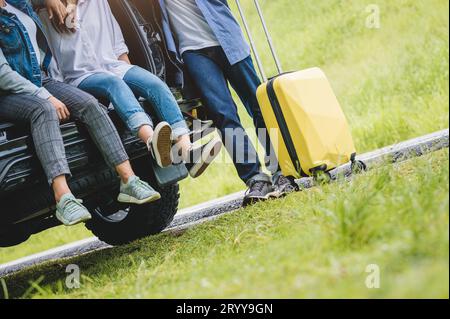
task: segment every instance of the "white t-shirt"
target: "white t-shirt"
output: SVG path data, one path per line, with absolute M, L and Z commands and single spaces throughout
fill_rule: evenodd
M 107 0 L 79 0 L 77 13 L 79 29 L 74 33 L 59 34 L 53 27 L 48 17 L 48 13 L 45 9 L 39 12 L 40 17 L 47 31 L 47 36 L 48 42 L 57 63 L 58 70 L 55 65 L 50 65 L 50 72 L 52 76 L 58 79 L 62 79 L 67 83 L 77 86 L 85 79 L 91 75 L 99 73 L 106 73 L 122 78 L 133 66 L 125 62 L 117 59 L 121 55 L 129 52 L 119 25 L 112 13 Z
M 38 62 L 41 64 L 41 56 L 39 47 L 37 41 L 37 28 L 36 24 L 33 19 L 26 14 L 19 10 L 13 6 L 6 3 L 6 6 L 2 8 L 4 9 L 10 13 L 15 14 L 19 20 L 24 26 L 28 34 L 29 38 L 31 41 L 33 48 L 33 54 L 35 54 Z
M 195 0 L 165 0 L 165 2 L 171 24 L 177 38 L 180 54 L 189 50 L 197 50 L 209 47 L 220 46 L 220 44 L 211 28 L 208 24 L 201 11 L 198 7 Z

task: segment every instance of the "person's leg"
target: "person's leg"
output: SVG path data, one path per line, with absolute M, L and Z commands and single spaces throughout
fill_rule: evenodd
M 165 123 L 160 123 L 153 131 L 153 124 L 151 119 L 142 107 L 130 87 L 121 78 L 105 73 L 98 73 L 90 76 L 80 83 L 79 88 L 99 98 L 106 98 L 112 103 L 119 116 L 124 122 L 129 130 L 144 142 L 152 152 L 159 166 L 164 167 L 171 165 L 170 151 L 171 147 L 171 136 L 172 132 L 170 126 Z
M 265 124 L 259 104 L 256 96 L 257 88 L 262 84 L 253 64 L 251 57 L 249 57 L 238 63 L 232 66 L 228 62 L 225 72 L 227 78 L 231 85 L 238 95 L 247 111 L 252 118 L 256 131 L 258 137 L 265 150 L 266 157 L 265 162 L 266 166 L 272 174 L 276 174 L 279 170 L 278 161 L 272 143 L 271 144 L 269 133 Z M 225 57 L 223 50 L 221 53 Z
M 74 87 L 66 84 L 51 80 L 47 80 L 43 86 L 53 95 L 66 105 L 70 112 L 72 118 L 76 119 L 83 123 L 89 132 L 93 140 L 109 165 L 115 168 L 121 179 L 121 193 L 119 196 L 119 201 L 130 203 L 141 204 L 159 199 L 161 195 L 148 184 L 139 180 L 135 175 L 133 171 L 126 152 L 117 131 L 109 117 L 104 106 L 103 108 L 93 96 Z
M 254 123 L 259 140 L 265 149 L 266 157 L 265 163 L 272 176 L 272 180 L 279 196 L 300 190 L 294 179 L 283 176 L 279 164 L 276 151 L 273 144 L 270 139 L 270 135 L 265 124 L 256 94 L 258 87 L 262 84 L 256 71 L 251 56 L 232 66 L 228 62 L 225 73 L 230 83 L 240 98 L 247 111 L 252 118 Z M 226 57 L 222 50 L 221 56 Z
M 67 183 L 66 175 L 70 175 L 69 167 L 66 159 L 64 146 L 59 125 L 59 121 L 56 110 L 50 102 L 31 95 L 17 94 L 13 94 L 0 97 L 0 118 L 15 122 L 17 121 L 29 124 L 36 152 L 46 175 L 48 182 L 52 188 L 57 206 L 56 217 L 67 226 L 70 226 L 85 221 L 92 217 L 89 213 L 72 194 Z
M 173 135 L 175 140 L 181 137 L 181 136 L 189 134 L 189 130 L 180 110 L 178 104 L 169 88 L 160 78 L 148 71 L 138 66 L 134 66 L 124 76 L 123 81 L 126 83 L 133 93 L 147 100 L 152 106 L 159 120 L 168 122 L 172 126 Z
M 112 103 L 117 113 L 130 131 L 137 136 L 139 136 L 145 143 L 153 136 L 153 124 L 151 119 L 138 102 L 134 94 L 126 84 L 126 83 L 119 78 L 113 75 L 105 73 L 99 73 L 90 76 L 81 82 L 78 87 L 82 90 L 89 93 L 98 98 L 104 98 Z
M 197 85 L 204 103 L 207 108 L 208 116 L 219 130 L 228 152 L 232 157 L 234 163 L 240 177 L 246 184 L 254 178 L 268 179 L 265 174 L 261 174 L 261 166 L 254 148 L 240 121 L 238 114 L 236 105 L 234 102 L 221 66 L 210 57 L 203 53 L 198 51 L 188 51 L 183 54 L 185 65 L 190 75 Z
M 171 125 L 173 138 L 176 144 L 176 152 L 173 153 L 178 157 L 173 159 L 175 163 L 183 161 L 185 162 L 191 176 L 195 178 L 201 175 L 218 154 L 221 148 L 221 144 L 219 140 L 213 140 L 199 147 L 193 147 L 189 135 L 189 129 L 184 119 L 177 103 L 172 93 L 166 84 L 156 76 L 150 72 L 142 68 L 135 66 L 126 73 L 123 79 L 135 94 L 145 99 L 150 103 L 159 119 L 167 122 Z
M 0 118 L 10 121 L 15 122 L 29 123 L 31 132 L 37 155 L 41 163 L 47 178 L 49 185 L 53 184 L 55 178 L 60 177 L 55 188 L 55 198 L 58 202 L 61 196 L 69 192 L 65 176 L 70 174 L 69 166 L 66 159 L 63 141 L 60 130 L 58 117 L 55 109 L 50 102 L 31 95 L 17 94 L 13 94 L 0 97 Z

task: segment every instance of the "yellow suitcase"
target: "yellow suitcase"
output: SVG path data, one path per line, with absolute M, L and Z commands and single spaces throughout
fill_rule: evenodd
M 237 5 L 250 41 L 264 83 L 258 88 L 257 97 L 274 148 L 277 152 L 278 161 L 284 175 L 298 178 L 304 176 L 315 176 L 322 172 L 327 172 L 345 163 L 352 162 L 353 167 L 364 169 L 364 164 L 355 160 L 356 152 L 350 129 L 345 116 L 326 76 L 320 68 L 313 68 L 297 72 L 283 73 L 280 62 L 277 57 L 258 2 L 254 0 L 259 15 L 280 75 L 268 80 L 265 74 L 254 44 L 239 1 L 236 0 Z
M 263 84 L 258 88 L 257 95 L 261 110 L 273 144 L 278 153 L 278 160 L 284 175 L 297 177 L 313 175 L 318 171 L 328 171 L 348 162 L 354 159 L 356 151 L 346 118 L 324 73 L 318 67 L 307 70 L 285 74 L 274 78 Z

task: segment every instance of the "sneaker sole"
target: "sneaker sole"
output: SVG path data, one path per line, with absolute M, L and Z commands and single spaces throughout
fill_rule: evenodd
M 222 147 L 222 142 L 218 140 L 206 146 L 202 153 L 202 161 L 203 162 L 194 164 L 192 168 L 190 169 L 189 173 L 192 178 L 196 178 L 203 174 L 207 168 L 212 162 L 219 154 Z M 204 159 L 204 154 L 208 154 L 206 159 Z
M 153 140 L 151 144 L 153 152 L 154 157 L 158 165 L 163 168 L 172 165 L 171 153 L 172 143 L 172 130 L 170 126 L 166 123 L 160 123 L 155 127 L 154 133 Z
M 282 190 L 282 191 L 278 189 L 273 192 L 274 193 L 273 196 L 277 198 L 282 198 L 288 195 L 302 191 L 301 190 L 299 187 L 295 188 L 292 186 L 293 188 L 289 190 Z
M 244 207 L 247 206 L 255 204 L 261 202 L 267 201 L 275 197 L 273 197 L 272 193 L 270 193 L 265 196 L 261 197 L 258 197 L 244 198 L 243 205 Z
M 89 214 L 89 215 L 84 216 L 81 218 L 71 222 L 69 222 L 62 217 L 57 211 L 55 215 L 55 217 L 65 226 L 74 226 L 92 219 L 92 215 Z
M 129 195 L 123 194 L 119 194 L 118 198 L 118 202 L 130 204 L 133 204 L 140 205 L 156 201 L 160 199 L 161 199 L 161 195 L 158 193 L 157 193 L 145 199 L 139 200 Z
M 286 196 L 297 192 L 301 190 L 299 188 L 298 190 L 287 192 L 281 192 L 277 190 L 275 190 L 262 197 L 258 197 L 244 198 L 243 205 L 244 206 L 255 204 L 259 202 L 266 201 L 272 199 L 280 199 L 286 197 Z
M 301 190 L 294 190 L 290 191 L 276 191 L 276 194 L 273 195 L 273 197 L 278 198 L 282 198 L 295 193 L 299 192 Z
M 194 131 L 192 131 L 188 134 L 191 135 L 198 135 L 202 133 L 211 128 L 212 128 L 213 124 L 212 120 L 210 123 L 206 124 L 203 125 L 200 130 Z M 211 133 L 215 132 L 213 131 L 215 130 L 211 130 Z M 208 135 L 210 134 L 206 134 Z M 205 137 L 206 135 L 205 136 L 202 137 Z

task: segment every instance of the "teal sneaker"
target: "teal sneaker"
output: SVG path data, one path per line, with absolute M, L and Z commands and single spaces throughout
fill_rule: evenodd
M 160 199 L 162 196 L 147 183 L 143 181 L 137 176 L 134 176 L 129 179 L 127 184 L 121 183 L 120 189 L 120 193 L 118 197 L 118 201 L 122 203 L 126 203 L 137 204 L 139 205 L 155 201 Z
M 66 226 L 72 226 L 86 221 L 91 219 L 92 217 L 87 208 L 82 205 L 82 201 L 75 198 L 72 194 L 69 193 L 64 195 L 56 206 L 56 216 L 58 220 L 62 222 Z

